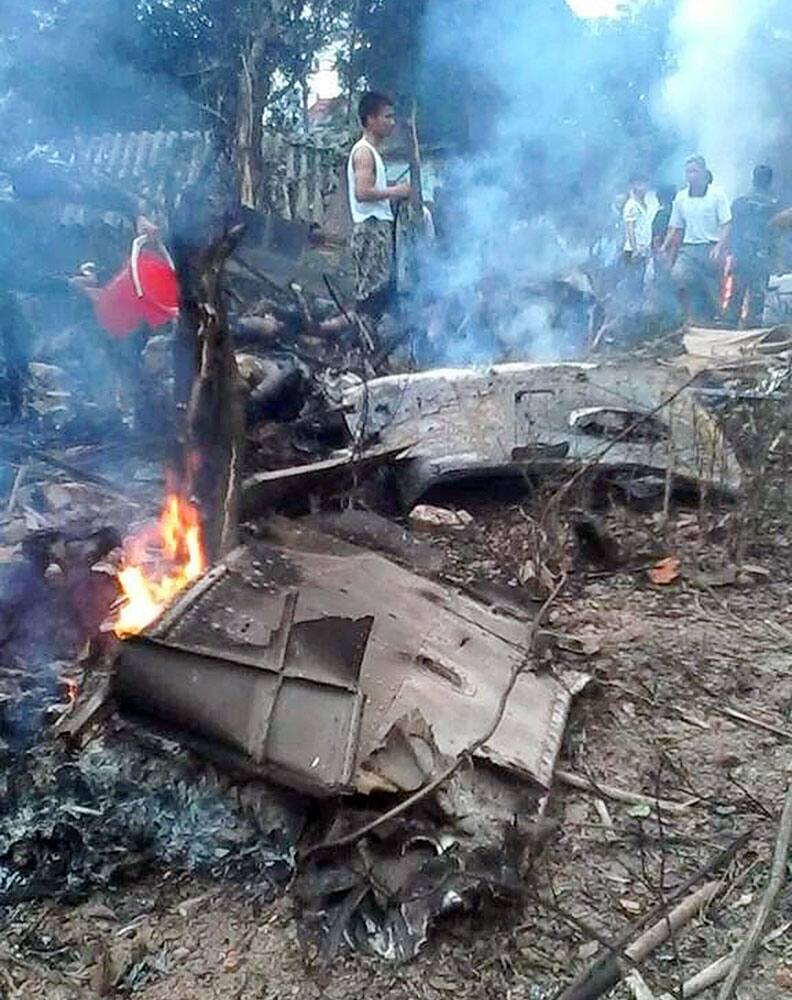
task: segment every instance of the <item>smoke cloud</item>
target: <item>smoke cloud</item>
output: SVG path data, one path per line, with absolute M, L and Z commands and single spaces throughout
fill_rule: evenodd
M 444 361 L 489 360 L 498 353 L 547 360 L 581 353 L 582 310 L 559 309 L 554 290 L 544 286 L 585 270 L 601 275 L 620 258 L 623 233 L 616 197 L 624 194 L 635 169 L 657 184 L 682 185 L 684 157 L 694 152 L 703 154 L 732 199 L 749 188 L 754 164 L 771 162 L 783 189 L 783 169 L 789 158 L 787 110 L 792 94 L 792 7 L 787 0 L 639 0 L 621 5 L 624 17 L 601 20 L 580 19 L 563 0 L 493 0 L 487 6 L 470 0 L 434 0 L 425 22 L 424 89 L 452 93 L 468 114 L 470 147 L 448 168 L 441 194 L 452 222 L 449 247 L 430 271 L 430 298 L 454 297 L 468 321 L 449 323 L 439 359 Z M 480 303 L 506 286 L 514 293 L 498 317 Z M 448 114 L 440 101 L 437 113 Z
M 675 166 L 684 153 L 700 152 L 705 155 L 717 179 L 733 197 L 749 186 L 752 165 L 772 159 L 783 136 L 788 113 L 780 83 L 784 76 L 780 64 L 789 59 L 789 42 L 782 39 L 792 28 L 792 12 L 786 0 L 679 0 L 672 22 L 670 48 L 676 66 L 664 82 L 656 107 L 659 121 L 670 126 L 680 138 L 680 153 Z
M 470 0 L 438 0 L 430 6 L 425 26 L 424 79 L 464 81 L 468 93 L 461 95 L 469 116 L 470 148 L 447 169 L 440 198 L 452 223 L 447 252 L 432 274 L 430 294 L 455 296 L 469 316 L 464 343 L 454 332 L 446 342 L 442 361 L 487 360 L 493 357 L 493 334 L 497 333 L 496 355 L 548 360 L 580 354 L 584 350 L 590 297 L 586 295 L 580 272 L 594 258 L 613 260 L 619 239 L 619 216 L 612 206 L 615 193 L 625 189 L 634 166 L 652 164 L 664 157 L 663 132 L 651 124 L 648 97 L 659 75 L 667 15 L 646 17 L 638 30 L 630 19 L 595 22 L 578 18 L 563 0 L 493 0 L 487 6 Z M 477 300 L 507 286 L 515 291 L 494 332 L 492 310 L 477 308 Z M 557 284 L 574 274 L 578 309 L 572 307 L 575 294 Z

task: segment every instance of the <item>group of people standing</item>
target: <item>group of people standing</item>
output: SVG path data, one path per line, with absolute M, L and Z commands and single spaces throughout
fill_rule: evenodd
M 687 321 L 752 327 L 762 323 L 767 288 L 775 258 L 780 227 L 792 224 L 792 210 L 782 213 L 773 190 L 773 170 L 764 164 L 754 168 L 752 190 L 731 204 L 724 190 L 716 184 L 703 156 L 690 156 L 685 163 L 685 186 L 680 190 L 665 187 L 653 192 L 645 176 L 634 176 L 622 212 L 624 234 L 622 288 L 631 303 L 642 303 L 648 282 L 670 298 L 675 295 Z M 394 246 L 394 205 L 411 197 L 409 184 L 389 184 L 381 151 L 395 129 L 393 102 L 384 95 L 372 91 L 362 96 L 359 107 L 362 135 L 350 153 L 346 175 L 352 226 L 352 255 L 355 272 L 355 295 L 358 312 L 375 321 L 392 306 L 395 296 Z
M 686 187 L 675 193 L 666 189 L 653 193 L 644 177 L 634 177 L 623 209 L 625 281 L 636 296 L 642 293 L 650 263 L 656 281 L 671 281 L 687 320 L 701 323 L 724 322 L 732 327 L 761 325 L 764 303 L 778 236 L 779 206 L 773 191 L 773 170 L 764 164 L 754 168 L 752 191 L 730 204 L 725 192 L 715 182 L 703 156 L 690 156 L 685 164 Z M 724 296 L 723 286 L 726 275 L 731 275 L 729 295 Z

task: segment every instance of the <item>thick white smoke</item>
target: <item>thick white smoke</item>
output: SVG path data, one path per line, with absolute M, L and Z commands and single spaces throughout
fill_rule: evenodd
M 670 50 L 677 66 L 664 83 L 659 102 L 660 117 L 680 136 L 680 160 L 683 153 L 700 153 L 705 156 L 719 183 L 734 197 L 749 185 L 752 166 L 770 157 L 788 111 L 774 96 L 771 66 L 766 58 L 766 45 L 771 37 L 774 17 L 786 17 L 778 0 L 680 0 L 672 22 Z

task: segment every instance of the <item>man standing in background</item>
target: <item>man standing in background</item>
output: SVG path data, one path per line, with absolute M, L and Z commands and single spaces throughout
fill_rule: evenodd
M 719 314 L 723 265 L 732 217 L 730 205 L 725 192 L 715 184 L 703 156 L 690 156 L 686 162 L 687 187 L 676 194 L 672 208 L 668 232 L 663 248 L 672 266 L 672 277 L 687 319 L 702 322 L 712 322 Z
M 677 192 L 677 188 L 666 185 L 658 186 L 657 195 L 659 206 L 652 224 L 652 246 L 655 253 L 661 251 L 667 235 L 674 200 Z
M 394 213 L 390 202 L 410 197 L 410 184 L 388 185 L 385 165 L 380 150 L 395 129 L 394 103 L 383 94 L 368 92 L 361 96 L 359 111 L 363 134 L 350 153 L 347 169 L 348 198 L 353 225 L 351 248 L 355 274 L 355 297 L 358 311 L 376 323 L 391 305 L 395 295 L 394 242 Z
M 727 307 L 726 317 L 730 324 L 737 327 L 742 319 L 745 296 L 749 297 L 744 326 L 753 327 L 761 325 L 764 311 L 765 297 L 770 275 L 775 242 L 772 221 L 778 212 L 778 199 L 772 194 L 773 172 L 769 166 L 761 165 L 753 170 L 753 187 L 751 192 L 735 200 L 732 206 L 733 217 L 730 241 L 731 246 L 733 285 L 731 297 Z
M 640 274 L 641 282 L 652 250 L 652 230 L 654 219 L 660 207 L 657 197 L 654 192 L 650 191 L 646 180 L 640 176 L 635 176 L 631 182 L 629 195 L 623 209 L 623 217 L 625 232 L 624 254 L 626 263 Z
M 657 189 L 658 209 L 652 223 L 652 255 L 647 269 L 646 288 L 646 295 L 649 313 L 660 318 L 664 326 L 672 327 L 681 321 L 678 298 L 670 275 L 668 258 L 663 254 L 663 246 L 667 236 L 673 203 L 677 192 L 677 188 L 661 184 Z
M 645 178 L 638 173 L 631 180 L 629 193 L 622 212 L 625 235 L 623 258 L 626 272 L 625 289 L 629 298 L 631 307 L 642 304 L 644 284 L 652 251 L 652 224 L 659 207 L 656 195 L 651 191 Z

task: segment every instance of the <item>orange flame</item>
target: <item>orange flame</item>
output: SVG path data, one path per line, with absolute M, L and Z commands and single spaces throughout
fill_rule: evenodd
M 176 595 L 202 574 L 206 566 L 200 517 L 197 509 L 179 494 L 173 492 L 168 494 L 158 522 L 125 543 L 124 563 L 118 577 L 124 596 L 117 619 L 112 627 L 120 638 L 138 633 L 155 620 Z
M 726 260 L 722 285 L 721 309 L 724 313 L 729 309 L 734 293 L 735 279 L 733 269 L 733 261 L 730 254 Z
M 731 303 L 734 292 L 734 275 L 729 273 L 724 282 L 721 306 L 723 312 L 727 311 Z

